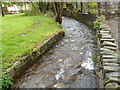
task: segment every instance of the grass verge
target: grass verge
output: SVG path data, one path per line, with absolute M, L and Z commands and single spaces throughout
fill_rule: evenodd
M 52 35 L 57 31 L 60 30 L 60 24 L 55 22 L 55 20 L 54 18 L 46 17 L 42 15 L 38 16 L 25 16 L 22 14 L 16 14 L 12 15 L 7 15 L 4 17 L 2 19 L 3 23 L 2 21 L 2 64 L 3 70 L 5 70 L 11 66 L 15 61 L 15 58 L 19 57 L 26 54 L 32 50 L 35 47 L 39 44 L 41 43 Z

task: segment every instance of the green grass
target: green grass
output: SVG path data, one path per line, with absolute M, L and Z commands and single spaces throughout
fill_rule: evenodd
M 59 30 L 60 30 L 60 26 L 59 24 L 55 22 L 55 19 L 48 17 L 42 16 L 44 15 L 36 16 L 25 16 L 22 14 L 16 14 L 12 15 L 7 15 L 4 17 L 2 17 L 2 61 L 3 69 L 7 69 L 9 67 L 15 62 L 15 58 L 18 58 L 16 57 L 24 55 L 30 52 L 36 45 L 41 43 L 49 37 L 54 33 Z

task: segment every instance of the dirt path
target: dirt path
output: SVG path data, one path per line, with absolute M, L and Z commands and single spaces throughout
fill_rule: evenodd
M 113 36 L 116 40 L 119 47 L 119 51 L 120 49 L 120 42 L 119 37 L 120 39 L 120 29 L 118 28 L 119 24 L 119 21 L 120 17 L 113 17 L 107 20 L 108 21 L 108 25 L 109 25 L 112 31 Z
M 33 65 L 34 66 L 30 68 L 23 77 L 22 77 L 16 82 L 14 87 L 25 88 L 50 88 L 54 87 L 59 88 L 57 87 L 72 88 L 84 88 L 97 87 L 97 78 L 95 74 L 95 64 L 93 61 L 96 51 L 96 43 L 95 36 L 93 30 L 92 30 L 85 25 L 73 19 L 65 17 L 63 17 L 62 27 L 66 30 L 66 34 L 62 41 L 59 42 L 58 45 L 57 45 L 47 53 L 45 55 L 43 58 L 39 59 L 37 63 Z

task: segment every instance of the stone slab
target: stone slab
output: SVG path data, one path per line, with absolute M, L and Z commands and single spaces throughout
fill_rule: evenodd
M 100 33 L 110 33 L 109 29 L 108 31 L 106 31 L 100 30 Z
M 109 38 L 110 39 L 105 38 L 104 39 L 100 39 L 101 42 L 105 41 L 109 41 L 114 43 L 115 41 L 115 39 Z
M 116 66 L 103 66 L 104 70 L 106 73 L 109 72 L 119 72 L 120 71 L 120 67 Z
M 106 78 L 108 79 L 112 77 L 120 78 L 120 72 L 111 72 L 106 74 Z
M 106 52 L 115 53 L 115 51 L 105 48 L 100 48 L 101 53 L 102 52 Z
M 108 41 L 104 41 L 102 44 L 102 46 L 111 46 L 116 47 L 118 46 L 114 43 Z
M 111 39 L 113 37 L 111 35 L 103 34 L 102 35 L 102 39 Z
M 108 46 L 104 46 L 104 48 L 109 49 L 115 51 L 117 51 L 117 47 Z
M 120 88 L 120 85 L 117 83 L 114 82 L 106 84 L 105 88 L 106 86 L 106 88 L 111 88 L 111 89 L 112 90 L 112 88 L 116 88 Z M 115 89 L 113 89 L 113 90 L 114 90 Z M 108 90 L 109 90 L 109 89 L 108 89 Z
M 120 78 L 116 77 L 111 77 L 107 80 L 109 80 L 109 82 L 115 82 L 120 83 Z
M 102 59 L 114 59 L 118 56 L 115 55 L 102 55 Z
M 120 63 L 120 60 L 116 59 L 103 59 L 103 63 Z
M 112 63 L 114 62 L 110 63 L 105 62 L 105 63 L 102 64 L 105 66 L 119 66 L 119 64 L 117 63 Z

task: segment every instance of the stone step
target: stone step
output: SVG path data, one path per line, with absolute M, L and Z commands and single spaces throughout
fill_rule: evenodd
M 110 35 L 111 37 L 111 34 L 109 33 L 99 33 L 103 36 L 109 36 Z
M 115 77 L 120 78 L 120 74 L 119 76 L 120 73 L 118 72 L 109 72 L 111 73 L 107 73 L 106 76 L 107 79 L 112 78 L 110 77 Z
M 110 89 L 115 88 L 117 88 L 115 89 L 120 88 L 120 85 L 118 83 L 112 82 L 105 85 L 106 88 L 112 88 Z
M 110 31 L 111 33 L 111 29 L 108 27 L 103 27 L 102 26 L 101 31 Z
M 102 39 L 111 39 L 113 37 L 110 35 L 106 34 L 102 34 Z
M 118 72 L 120 69 L 120 67 L 116 66 L 103 66 L 103 68 L 106 73 L 111 72 Z
M 109 49 L 115 51 L 117 51 L 117 48 L 116 47 L 108 46 L 104 46 L 103 48 Z
M 116 47 L 118 46 L 114 43 L 106 41 L 105 40 L 102 44 L 102 46 L 111 46 Z
M 115 52 L 111 52 L 103 51 L 105 52 L 101 51 L 100 54 L 105 55 L 113 55 L 114 53 Z
M 119 66 L 119 64 L 117 63 L 103 63 L 104 66 Z
M 116 59 L 103 59 L 103 63 L 120 63 L 120 59 L 119 61 L 116 57 Z
M 109 29 L 108 31 L 106 31 L 100 30 L 100 33 L 110 33 Z
M 104 39 L 100 39 L 101 42 L 105 41 L 109 41 L 114 43 L 115 41 L 115 39 L 110 39 L 112 38 L 108 39 L 106 38 Z
M 115 53 L 115 51 L 109 49 L 102 47 L 104 48 L 100 48 L 100 52 L 104 52 L 111 53 Z
M 115 82 L 120 83 L 120 78 L 114 77 L 112 77 L 108 79 L 110 83 L 111 82 Z
M 118 56 L 115 55 L 102 55 L 102 59 L 114 59 Z

